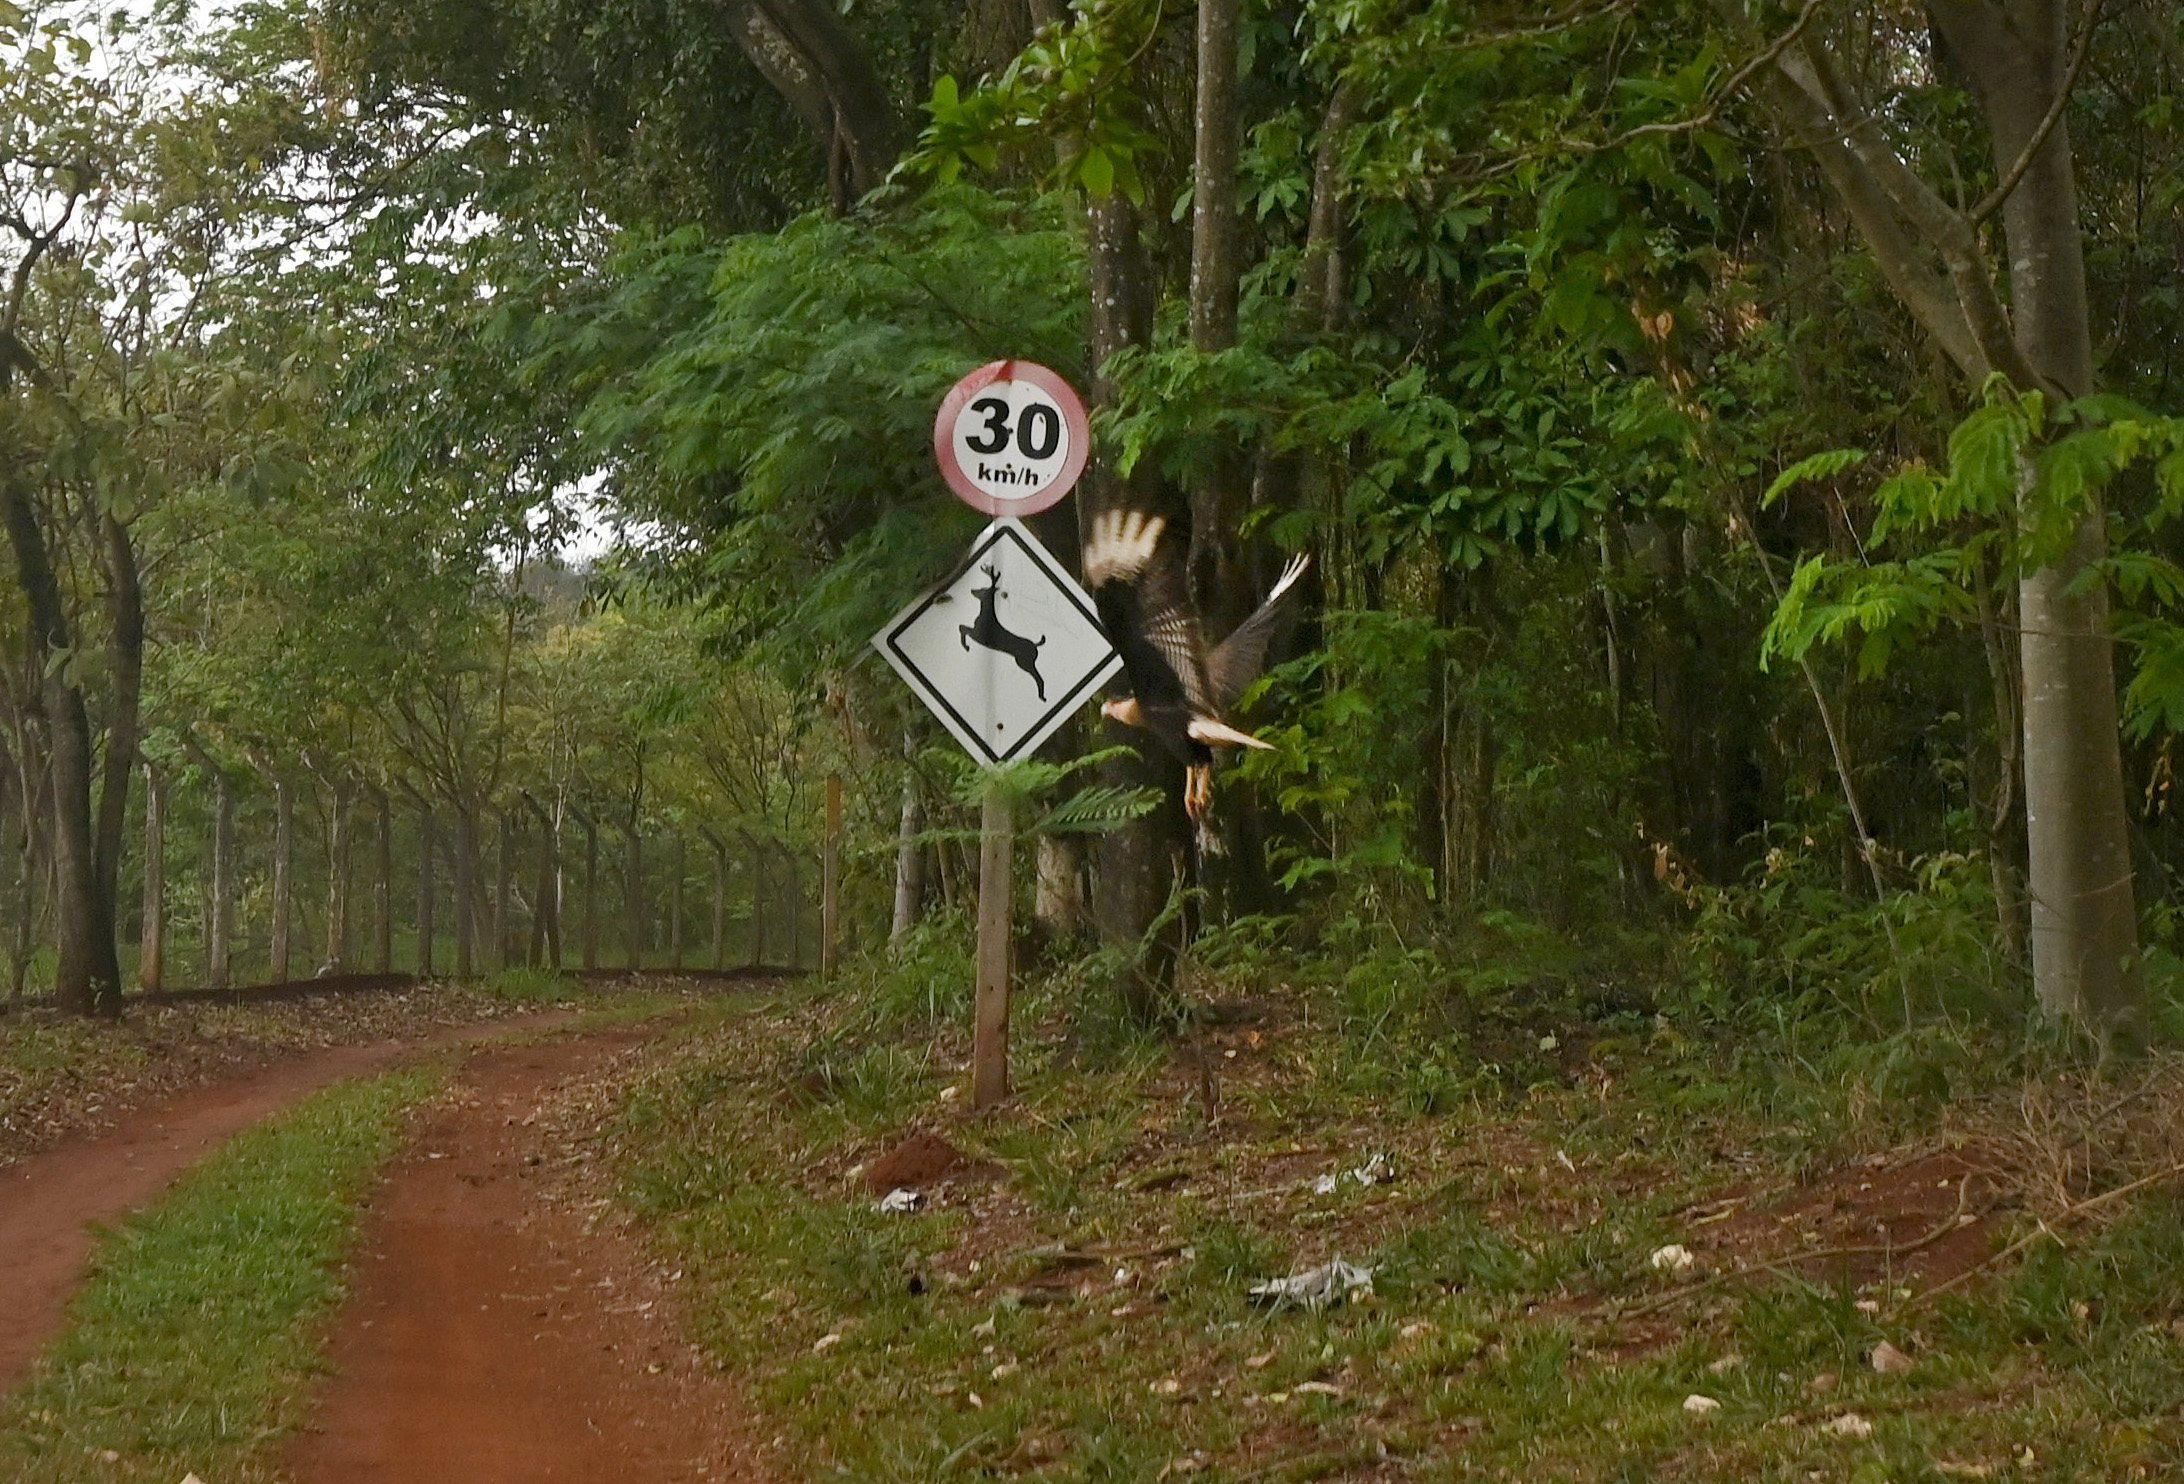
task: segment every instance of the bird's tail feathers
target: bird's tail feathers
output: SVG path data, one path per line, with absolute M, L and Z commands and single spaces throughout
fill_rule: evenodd
M 1300 580 L 1311 564 L 1311 555 L 1300 553 L 1289 562 L 1261 606 L 1271 605 L 1282 598 L 1284 594 Z
M 1209 745 L 1222 744 L 1240 746 L 1263 750 L 1275 750 L 1274 745 L 1222 722 L 1205 717 L 1192 717 L 1187 726 L 1187 734 L 1192 739 Z

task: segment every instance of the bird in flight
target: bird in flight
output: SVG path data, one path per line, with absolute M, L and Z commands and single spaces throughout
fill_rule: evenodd
M 1290 562 L 1262 605 L 1216 646 L 1208 648 L 1188 594 L 1186 539 L 1164 516 L 1111 508 L 1096 515 L 1084 549 L 1084 573 L 1106 632 L 1122 656 L 1134 694 L 1103 702 L 1102 713 L 1121 724 L 1147 729 L 1186 766 L 1184 807 L 1198 829 L 1202 849 L 1219 850 L 1205 823 L 1210 804 L 1213 746 L 1230 745 L 1271 750 L 1271 745 L 1230 724 L 1224 716 L 1261 673 L 1269 640 L 1295 598 L 1310 558 L 1300 555 Z

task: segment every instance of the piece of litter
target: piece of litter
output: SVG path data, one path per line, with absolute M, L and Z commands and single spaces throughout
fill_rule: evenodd
M 1292 1394 L 1306 1394 L 1339 1397 L 1344 1394 L 1340 1388 L 1330 1383 L 1315 1381 L 1308 1381 L 1292 1387 Z
M 812 1353 L 819 1354 L 841 1342 L 843 1336 L 838 1332 L 828 1334 L 820 1338 L 812 1347 Z
M 1383 1153 L 1372 1154 L 1365 1164 L 1350 1171 L 1348 1176 L 1357 1183 L 1367 1186 L 1392 1182 L 1395 1177 L 1394 1169 Z
M 1331 1172 L 1321 1175 L 1315 1179 L 1313 1186 L 1314 1193 L 1318 1195 L 1325 1195 L 1332 1194 L 1337 1190 L 1339 1183 L 1339 1177 Z
M 1652 1251 L 1647 1263 L 1652 1270 L 1674 1274 L 1686 1273 L 1696 1265 L 1696 1257 L 1690 1250 L 1679 1244 L 1669 1244 Z
M 1252 1286 L 1248 1291 L 1251 1296 L 1273 1300 L 1278 1303 L 1291 1302 L 1316 1311 L 1338 1302 L 1372 1295 L 1374 1269 L 1351 1264 L 1337 1257 L 1325 1264 L 1284 1278 L 1274 1279 Z
M 985 1404 L 981 1396 L 974 1391 L 966 1391 L 965 1396 L 966 1402 L 975 1409 L 983 1410 Z
M 1884 1339 L 1876 1346 L 1871 1355 L 1870 1362 L 1874 1371 L 1886 1374 L 1897 1374 L 1906 1373 L 1913 1369 L 1914 1363 L 1910 1357 Z
M 1873 1431 L 1873 1424 L 1858 1413 L 1843 1413 L 1824 1425 L 1824 1430 L 1837 1435 L 1861 1439 L 1869 1438 Z
M 925 1201 L 922 1192 L 907 1188 L 897 1188 L 888 1192 L 878 1203 L 878 1210 L 884 1213 L 911 1213 L 920 1209 Z
M 1682 1405 L 1685 1412 L 1695 1416 L 1704 1416 L 1719 1410 L 1722 1404 L 1717 1399 L 1700 1394 L 1691 1394 L 1686 1397 Z

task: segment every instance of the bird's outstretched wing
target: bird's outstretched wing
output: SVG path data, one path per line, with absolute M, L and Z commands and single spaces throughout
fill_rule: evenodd
M 1166 517 L 1112 508 L 1096 515 L 1084 549 L 1084 571 L 1110 639 L 1118 649 L 1138 701 L 1148 711 L 1185 708 L 1192 714 L 1214 715 L 1203 640 L 1189 601 L 1184 541 Z
M 1206 663 L 1210 694 L 1224 716 L 1262 674 L 1267 646 L 1289 609 L 1293 607 L 1300 593 L 1300 581 L 1311 561 L 1306 555 L 1293 558 L 1263 603 L 1207 656 Z

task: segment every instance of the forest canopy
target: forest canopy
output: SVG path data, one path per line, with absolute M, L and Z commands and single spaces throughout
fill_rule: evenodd
M 0 907 L 12 993 L 110 1012 L 128 987 L 523 962 L 816 961 L 819 804 L 829 774 L 846 781 L 845 939 L 864 951 L 966 912 L 975 884 L 975 780 L 866 642 L 889 613 L 949 570 L 978 526 L 931 466 L 932 409 L 965 370 L 1011 356 L 1055 367 L 1094 404 L 1095 468 L 1038 532 L 1073 562 L 1083 519 L 1128 504 L 1188 526 L 1191 596 L 1214 634 L 1248 614 L 1293 552 L 1314 557 L 1306 603 L 1240 714 L 1274 748 L 1225 763 L 1215 801 L 1228 856 L 1193 855 L 1172 768 L 1087 714 L 1018 783 L 1049 809 L 1035 844 L 1037 936 L 1143 1019 L 1165 1015 L 1195 959 L 1266 940 L 1419 983 L 1486 959 L 1621 1010 L 1753 1026 L 1812 1016 L 1878 1035 L 1936 1019 L 2014 1028 L 2039 1015 L 2111 1041 L 2180 1032 L 2175 735 L 2184 724 L 2179 103 L 2184 40 L 2175 6 L 2030 0 L 1566 5 L 941 0 L 440 0 L 127 7 L 0 3 L 0 504 L 15 581 L 0 609 Z

